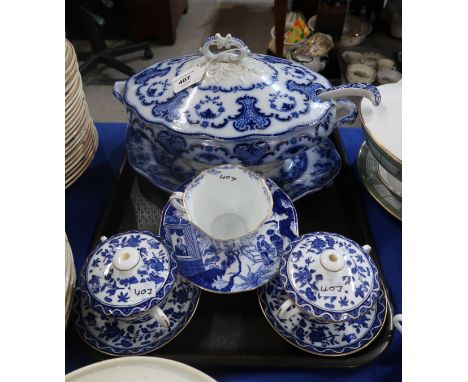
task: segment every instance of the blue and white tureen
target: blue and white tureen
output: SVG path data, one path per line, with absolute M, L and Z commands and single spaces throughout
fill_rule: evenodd
M 114 95 L 126 106 L 129 118 L 127 148 L 131 165 L 154 184 L 168 191 L 174 191 L 178 184 L 193 177 L 201 170 L 211 166 L 227 163 L 235 163 L 252 167 L 268 176 L 267 172 L 284 166 L 287 160 L 302 154 L 325 141 L 335 127 L 351 122 L 357 117 L 357 109 L 354 103 L 339 97 L 359 96 L 368 97 L 375 106 L 380 103 L 380 95 L 376 88 L 368 84 L 351 84 L 333 87 L 326 78 L 294 62 L 266 55 L 252 54 L 242 41 L 229 35 L 224 37 L 218 34 L 207 39 L 198 53 L 159 62 L 136 74 L 125 82 L 117 82 L 114 87 Z M 339 108 L 345 110 L 345 116 L 337 117 Z M 217 52 L 212 51 L 213 46 L 217 48 Z M 179 175 L 176 182 L 172 180 Z

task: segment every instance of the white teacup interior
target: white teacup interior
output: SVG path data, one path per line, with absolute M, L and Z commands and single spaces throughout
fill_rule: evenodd
M 191 222 L 215 239 L 224 240 L 239 238 L 255 230 L 269 217 L 272 207 L 272 196 L 264 180 L 252 172 L 242 167 L 227 165 L 205 171 L 189 185 L 185 192 L 184 202 Z

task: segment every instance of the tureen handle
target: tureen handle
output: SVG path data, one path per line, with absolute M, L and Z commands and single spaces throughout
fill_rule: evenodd
M 113 94 L 116 99 L 123 103 L 124 101 L 124 96 L 126 81 L 116 81 L 113 88 Z
M 344 99 L 333 100 L 330 101 L 333 102 L 336 108 L 337 113 L 344 109 L 346 114 L 341 117 L 334 122 L 334 127 L 340 127 L 346 124 L 351 124 L 357 119 L 358 113 L 357 107 L 354 102 Z
M 218 33 L 214 36 L 211 36 L 206 39 L 199 51 L 210 61 L 233 62 L 239 62 L 243 60 L 246 55 L 251 52 L 243 41 L 228 34 L 224 37 Z M 210 49 L 212 46 L 216 46 L 216 48 L 220 49 L 224 48 L 229 49 L 218 53 L 213 53 Z M 233 50 L 229 48 L 234 47 Z
M 317 94 L 322 100 L 327 100 L 346 97 L 353 96 L 364 97 L 368 99 L 372 102 L 374 106 L 378 106 L 381 100 L 381 96 L 379 90 L 373 85 L 365 83 L 352 83 L 336 86 L 331 87 L 327 89 L 318 89 Z

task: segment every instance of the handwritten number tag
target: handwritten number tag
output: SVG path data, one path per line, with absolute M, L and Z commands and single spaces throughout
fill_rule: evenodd
M 151 298 L 155 296 L 156 296 L 156 290 L 154 282 L 149 281 L 151 282 L 146 282 L 132 285 L 131 288 L 131 294 L 135 297 L 139 299 L 144 298 Z
M 204 71 L 201 67 L 194 67 L 183 72 L 178 76 L 173 79 L 172 84 L 174 93 L 177 93 L 190 86 L 200 81 L 203 75 Z

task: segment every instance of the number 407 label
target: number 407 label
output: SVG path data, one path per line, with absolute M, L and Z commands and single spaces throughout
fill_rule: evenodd
M 190 86 L 200 81 L 203 75 L 204 71 L 203 69 L 197 66 L 183 72 L 178 76 L 173 79 L 172 84 L 174 93 L 177 93 Z
M 155 283 L 151 281 L 147 282 L 145 282 L 131 285 L 131 294 L 135 297 L 140 298 L 138 299 L 145 298 L 151 298 L 155 296 L 156 296 L 156 292 Z

